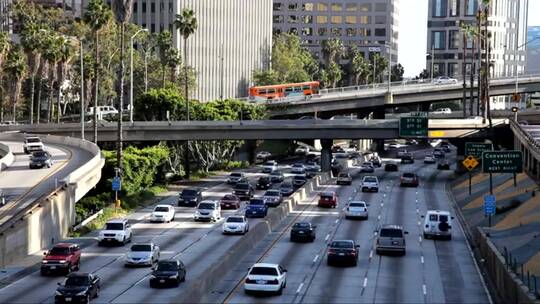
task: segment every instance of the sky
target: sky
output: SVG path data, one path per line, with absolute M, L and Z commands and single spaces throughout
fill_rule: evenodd
M 399 49 L 398 51 L 399 61 L 404 67 L 405 72 L 404 77 L 413 77 L 418 75 L 425 67 L 425 60 L 427 40 L 427 26 L 428 0 L 401 0 L 400 17 Z M 528 26 L 540 26 L 540 14 L 532 12 L 540 12 L 540 0 L 529 0 L 529 15 Z

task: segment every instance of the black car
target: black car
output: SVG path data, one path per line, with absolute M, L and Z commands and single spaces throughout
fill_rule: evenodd
M 302 187 L 307 181 L 307 180 L 306 176 L 302 175 L 294 175 L 292 183 L 295 188 L 297 188 Z
M 389 172 L 394 172 L 398 171 L 398 165 L 394 163 L 386 163 L 384 167 L 384 171 Z
M 280 185 L 280 190 L 283 196 L 288 196 L 292 194 L 295 190 L 291 182 L 285 182 Z
M 303 241 L 307 241 L 312 242 L 315 240 L 316 236 L 316 225 L 314 225 L 308 222 L 298 222 L 293 225 L 291 229 L 290 238 L 291 242 Z
M 153 288 L 163 285 L 172 285 L 176 287 L 179 286 L 180 282 L 184 282 L 186 277 L 186 270 L 185 265 L 181 261 L 177 260 L 160 260 L 155 266 L 150 277 L 150 287 Z
M 45 151 L 34 151 L 30 157 L 30 161 L 29 166 L 30 169 L 47 167 L 49 169 L 52 165 L 52 158 L 49 152 Z
M 327 265 L 333 265 L 337 263 L 342 262 L 349 263 L 356 267 L 358 260 L 358 252 L 359 246 L 352 240 L 337 240 L 332 242 L 328 245 L 327 260 Z
M 260 177 L 257 182 L 256 187 L 259 190 L 266 190 L 272 187 L 272 183 L 269 177 L 263 176 L 264 177 Z
M 252 198 L 254 194 L 253 192 L 253 188 L 250 183 L 244 182 L 239 182 L 241 183 L 237 183 L 233 191 L 233 193 L 237 196 L 242 200 L 247 200 Z
M 178 206 L 185 206 L 196 207 L 202 200 L 202 194 L 201 190 L 195 189 L 183 189 L 179 196 L 178 202 Z
M 270 174 L 270 176 L 271 182 L 274 183 L 283 182 L 284 178 L 284 174 L 280 171 L 275 171 Z
M 442 159 L 438 162 L 437 169 L 440 170 L 448 170 L 450 169 L 450 165 L 448 161 L 449 160 L 443 159 Z
M 414 163 L 414 157 L 412 153 L 408 152 L 404 153 L 403 154 L 401 157 L 401 163 Z
M 55 303 L 89 303 L 91 299 L 99 296 L 100 288 L 100 279 L 97 275 L 89 273 L 82 273 L 74 272 L 67 276 L 63 284 L 59 283 L 56 292 L 55 299 Z
M 451 151 L 449 144 L 445 143 L 444 143 L 442 144 L 441 145 L 441 149 L 446 153 L 452 152 Z

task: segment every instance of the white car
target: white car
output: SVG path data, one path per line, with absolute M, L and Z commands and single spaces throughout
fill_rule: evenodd
M 260 151 L 256 156 L 256 160 L 263 162 L 267 160 L 271 157 L 271 153 L 266 151 Z
M 458 82 L 458 80 L 457 79 L 446 76 L 440 76 L 434 79 L 433 79 L 432 83 L 435 84 L 457 84 Z
M 300 147 L 296 148 L 295 153 L 297 155 L 306 155 L 309 151 L 309 149 L 308 148 L 303 146 L 298 146 Z
M 248 232 L 249 230 L 249 225 L 248 220 L 244 217 L 246 216 L 240 216 L 234 215 L 236 216 L 229 216 L 225 221 L 223 224 L 222 229 L 222 233 L 225 234 L 244 234 Z
M 194 216 L 194 221 L 217 221 L 221 219 L 221 207 L 219 202 L 217 201 L 207 200 L 200 202 L 195 211 Z
M 434 210 L 428 210 L 425 216 L 421 216 L 424 218 L 424 228 L 423 234 L 425 239 L 430 238 L 441 237 L 450 240 L 452 237 L 451 228 L 452 230 L 452 222 L 453 218 L 448 211 Z
M 453 111 L 449 108 L 441 108 L 437 109 L 431 112 L 431 114 L 451 114 L 452 112 Z
M 232 172 L 229 176 L 227 182 L 229 184 L 235 184 L 240 181 L 244 179 L 245 179 L 245 177 L 244 173 L 240 172 Z
M 278 264 L 260 263 L 255 263 L 250 269 L 244 281 L 244 290 L 246 294 L 253 292 L 274 292 L 280 294 L 286 286 L 287 270 Z
M 434 155 L 430 154 L 431 155 L 426 155 L 424 158 L 424 164 L 434 164 L 436 162 L 435 157 Z
M 272 161 L 267 161 L 263 164 L 262 169 L 262 173 L 271 173 L 277 170 L 278 169 L 276 161 L 270 160 Z
M 379 182 L 377 177 L 375 176 L 364 176 L 362 181 L 361 184 L 361 191 L 364 192 L 372 192 L 370 191 L 378 192 L 379 190 Z
M 23 145 L 23 149 L 25 154 L 28 154 L 35 151 L 44 151 L 45 147 L 40 138 L 36 136 L 28 136 L 30 137 L 26 137 Z
M 119 243 L 124 244 L 132 240 L 132 230 L 130 225 L 127 219 L 112 219 L 107 221 L 103 229 L 99 231 L 98 238 L 98 244 L 103 245 L 107 243 Z
M 169 205 L 157 205 L 154 209 L 150 217 L 150 221 L 153 222 L 170 222 L 174 220 L 175 216 L 175 210 L 173 206 Z
M 345 172 L 341 172 L 343 173 L 339 173 L 337 178 L 336 183 L 338 185 L 344 184 L 345 185 L 351 185 L 352 183 L 352 178 L 350 174 Z
M 151 266 L 158 262 L 160 255 L 160 251 L 159 247 L 152 242 L 147 243 L 133 244 L 126 254 L 125 263 L 125 267 L 132 266 Z
M 303 164 L 297 163 L 295 164 L 293 164 L 291 169 L 291 173 L 296 174 L 305 174 L 305 166 Z
M 357 218 L 368 219 L 368 208 L 367 210 L 368 205 L 366 202 L 362 201 L 352 201 L 350 202 L 349 202 L 345 211 L 345 217 L 346 219 L 353 218 Z
M 360 172 L 365 173 L 373 173 L 374 171 L 374 166 L 372 162 L 364 162 L 360 167 Z

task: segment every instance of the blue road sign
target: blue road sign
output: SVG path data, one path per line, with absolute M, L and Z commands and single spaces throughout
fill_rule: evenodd
M 495 215 L 496 213 L 496 199 L 494 195 L 486 195 L 484 198 L 484 211 L 486 215 Z
M 112 181 L 112 190 L 115 191 L 120 191 L 121 189 L 121 181 L 120 177 L 114 177 Z

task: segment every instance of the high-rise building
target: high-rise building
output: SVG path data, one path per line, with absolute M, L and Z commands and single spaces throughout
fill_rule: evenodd
M 540 74 L 540 26 L 528 26 L 528 38 L 530 42 L 527 46 L 527 58 L 526 73 L 531 74 L 531 73 Z
M 273 7 L 273 22 L 274 34 L 283 32 L 296 34 L 300 37 L 302 45 L 307 48 L 318 58 L 322 58 L 321 49 L 322 41 L 334 38 L 338 38 L 342 40 L 345 46 L 356 46 L 366 57 L 371 53 L 380 52 L 385 58 L 390 51 L 392 64 L 396 64 L 398 60 L 398 40 L 399 0 L 274 0 Z
M 11 0 L 0 0 L 0 31 L 9 32 L 11 32 L 11 21 L 10 17 L 9 10 L 11 4 Z
M 428 24 L 427 53 L 435 55 L 427 57 L 426 66 L 429 72 L 432 67 L 434 76 L 445 76 L 458 77 L 462 76 L 463 60 L 463 34 L 460 28 L 460 21 L 470 24 L 476 24 L 476 16 L 479 9 L 479 0 L 429 0 Z M 488 19 L 488 30 L 491 34 L 491 51 L 492 77 L 506 77 L 524 73 L 526 64 L 526 49 L 524 45 L 527 40 L 528 0 L 491 0 Z M 468 76 L 472 67 L 471 61 L 473 57 L 472 52 L 476 47 L 474 39 L 467 39 L 466 56 L 468 62 L 465 67 Z M 514 103 L 509 103 L 507 97 L 500 97 L 492 98 L 492 109 L 502 109 L 512 107 Z M 478 56 L 474 55 L 475 67 L 478 70 Z

